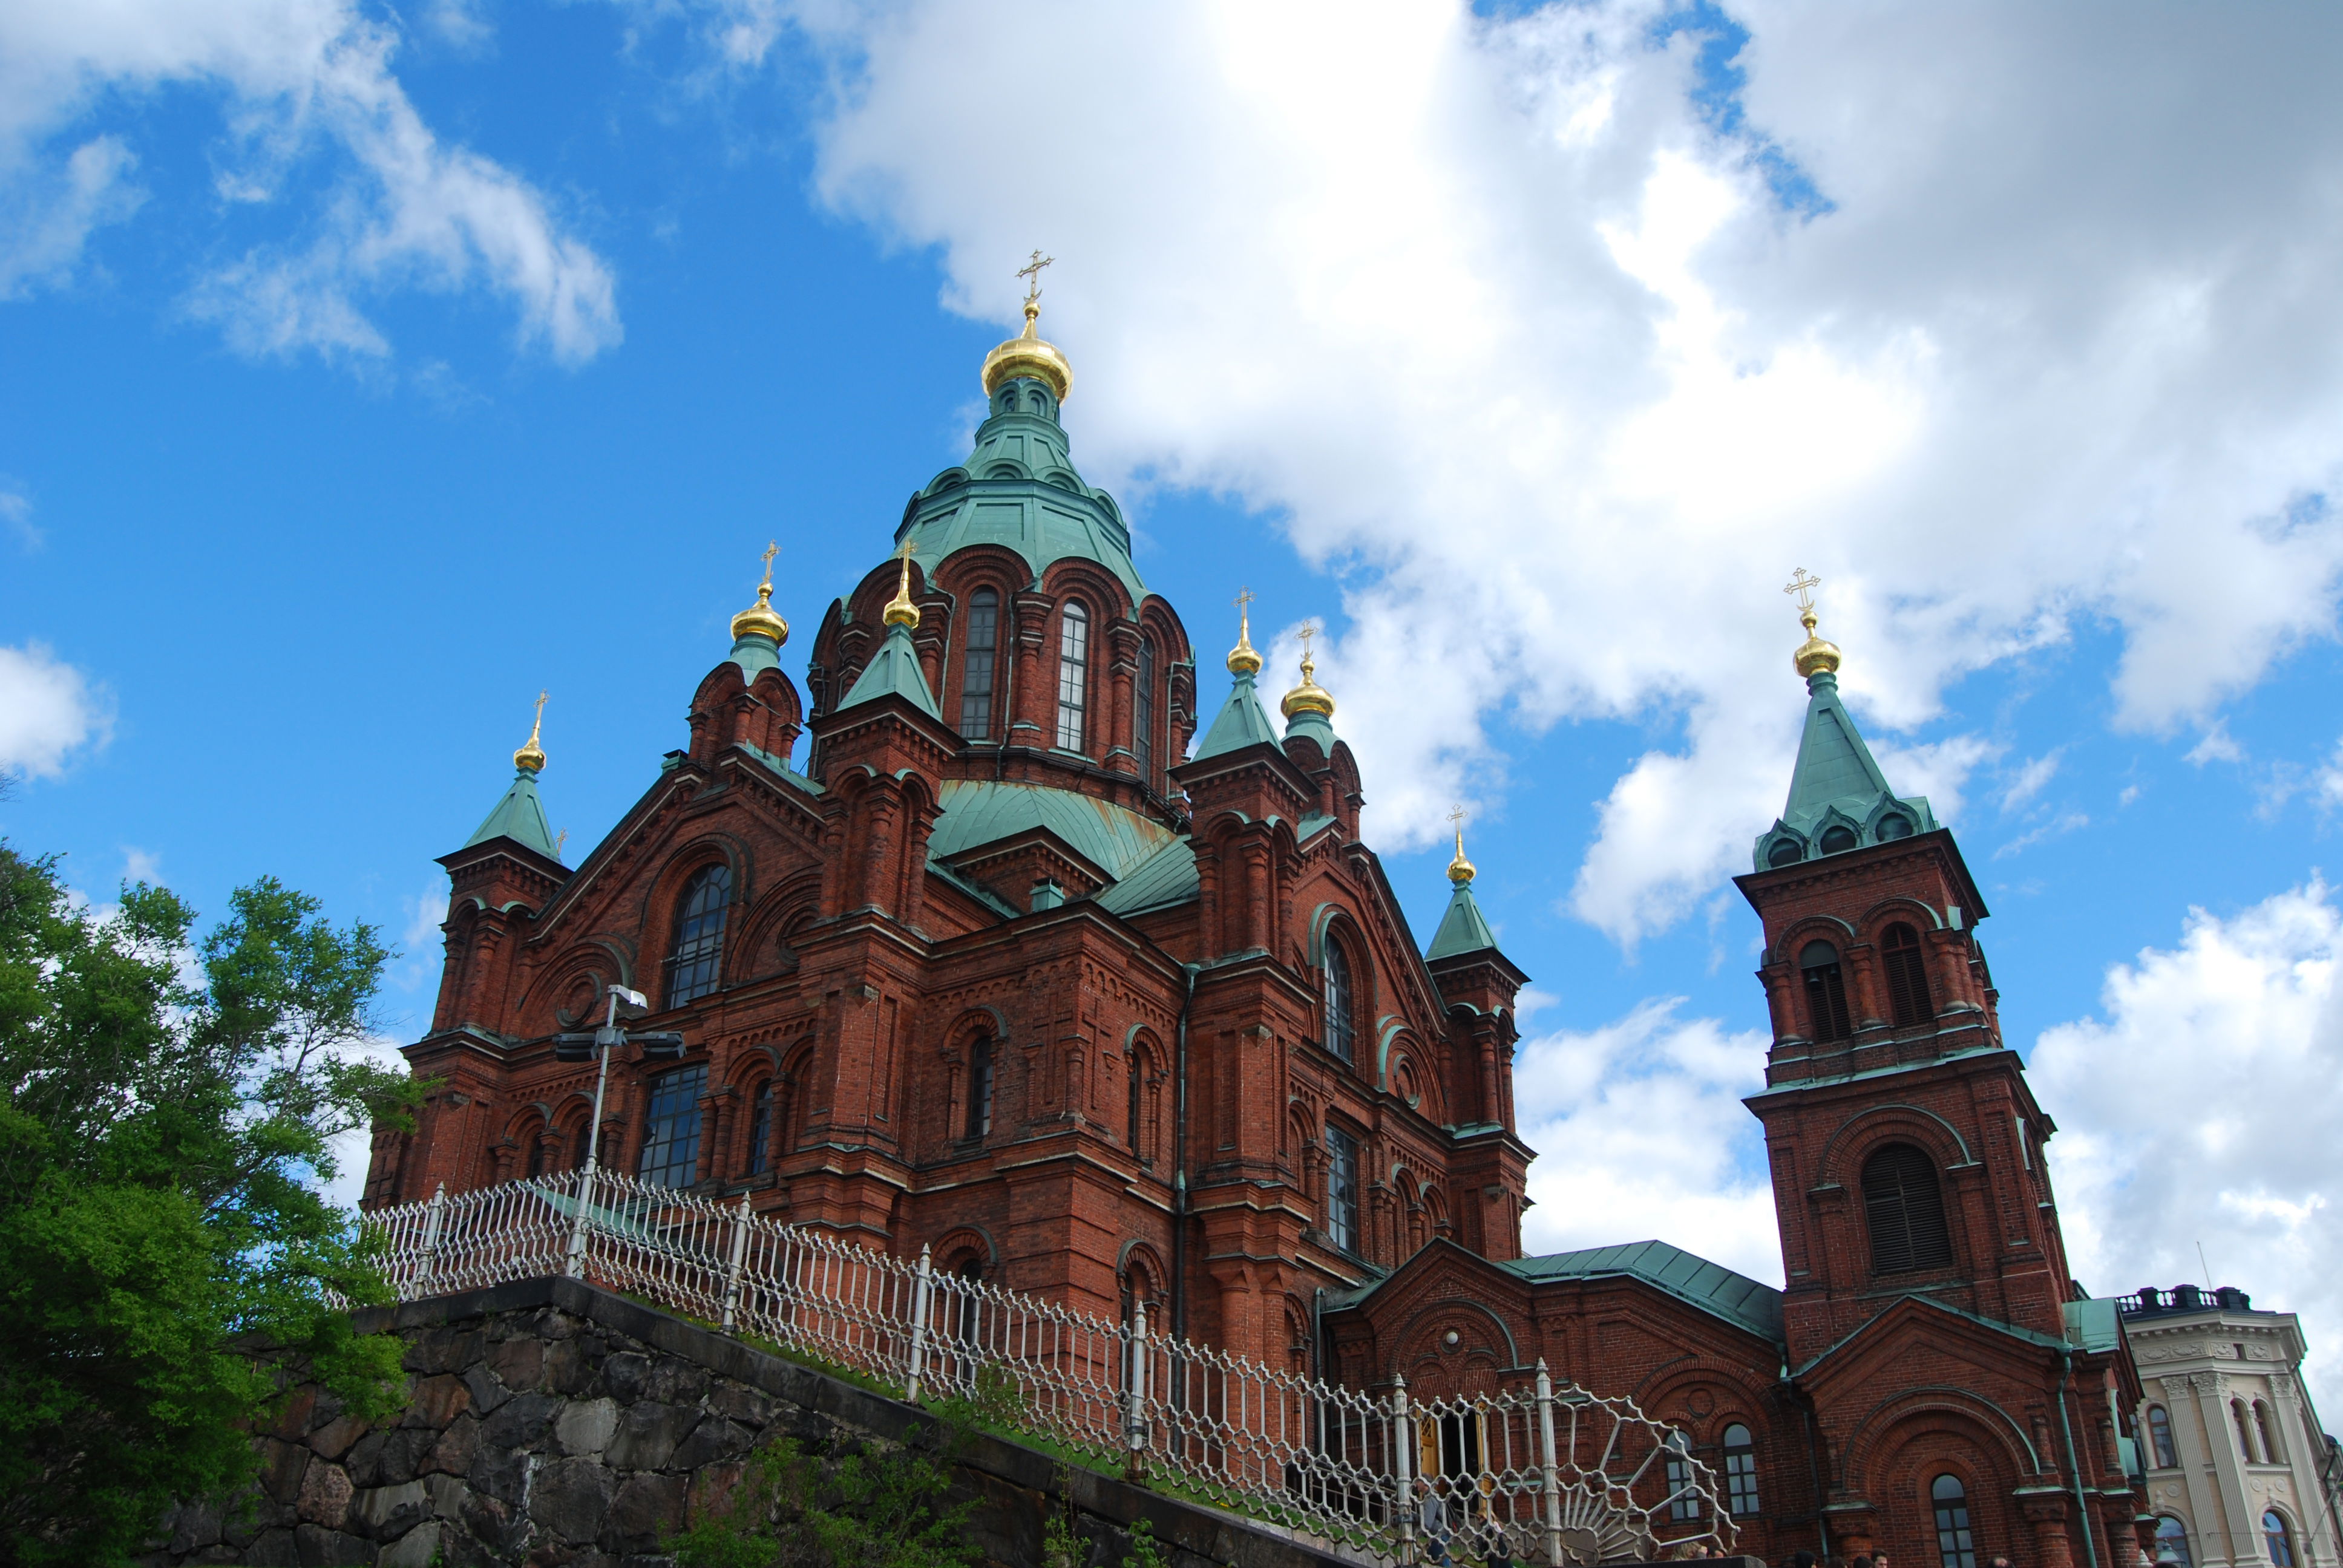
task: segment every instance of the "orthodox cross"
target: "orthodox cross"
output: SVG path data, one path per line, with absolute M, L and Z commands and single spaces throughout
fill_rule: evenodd
M 764 577 L 760 587 L 768 588 L 771 585 L 772 564 L 778 553 L 778 546 L 776 541 L 769 541 L 768 548 L 763 554 L 762 558 L 764 565 Z
M 1795 596 L 1803 615 L 1811 613 L 1813 607 L 1813 590 L 1821 585 L 1822 579 L 1810 576 L 1802 566 L 1795 569 L 1793 579 L 1782 590 L 1786 594 Z
M 555 851 L 555 859 L 558 861 L 562 861 L 563 849 L 568 833 L 566 829 L 559 831 L 558 835 Z
M 1454 824 L 1460 836 L 1462 824 L 1467 819 L 1468 814 L 1460 803 L 1453 806 L 1446 819 Z
M 531 737 L 531 742 L 535 742 L 541 729 L 542 710 L 547 702 L 548 694 L 547 690 L 541 689 L 539 697 L 536 701 Z
M 1045 257 L 1038 247 L 1031 254 L 1031 260 L 1027 266 L 1020 269 L 1015 276 L 1030 280 L 1026 304 L 1031 304 L 1037 300 L 1041 290 L 1040 276 L 1042 269 L 1054 263 L 1054 257 Z
M 1311 620 L 1305 620 L 1298 629 L 1297 634 L 1302 644 L 1302 656 L 1304 662 L 1308 661 L 1311 656 L 1311 641 L 1315 636 L 1320 634 L 1320 629 Z
M 1249 605 L 1256 598 L 1249 588 L 1241 587 L 1240 592 L 1232 601 L 1241 611 L 1241 643 L 1249 638 Z

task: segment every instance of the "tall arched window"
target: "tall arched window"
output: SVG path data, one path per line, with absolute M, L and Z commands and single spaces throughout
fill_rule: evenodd
M 2155 1562 L 2171 1568 L 2194 1568 L 2187 1525 L 2179 1518 L 2167 1514 L 2157 1518 L 2155 1534 L 2156 1542 Z
M 963 652 L 960 731 L 965 738 L 981 739 L 990 738 L 998 638 L 999 600 L 996 591 L 980 588 L 970 596 Z
M 2264 1463 L 2277 1464 L 2286 1462 L 2276 1440 L 2276 1432 L 2266 1403 L 2258 1399 L 2253 1402 L 2252 1411 L 2261 1459 Z
M 1700 1518 L 1700 1496 L 1694 1483 L 1693 1467 L 1689 1460 L 1689 1441 L 1682 1431 L 1673 1431 L 1666 1441 L 1665 1476 L 1668 1492 L 1669 1517 L 1674 1521 L 1693 1521 Z
M 1753 1433 L 1746 1425 L 1736 1422 L 1726 1426 L 1723 1435 L 1723 1452 L 1729 1508 L 1736 1517 L 1752 1517 L 1761 1513 Z
M 2147 1422 L 2155 1463 L 2159 1468 L 2176 1468 L 2178 1464 L 2170 1420 L 2164 1407 L 2151 1404 L 2147 1411 Z
M 971 1048 L 971 1067 L 966 1136 L 972 1139 L 988 1136 L 990 1130 L 994 1081 L 994 1061 L 993 1044 L 990 1035 L 980 1036 Z
M 1882 950 L 1895 1026 L 1910 1027 L 1928 1021 L 1935 1016 L 1919 939 L 1913 926 L 1901 922 L 1890 925 L 1883 935 Z
M 538 1124 L 524 1134 L 527 1144 L 527 1173 L 530 1178 L 544 1174 L 548 1155 L 548 1145 L 553 1136 L 551 1128 Z
M 699 1101 L 706 1088 L 708 1069 L 703 1062 L 665 1073 L 652 1081 L 639 1171 L 640 1178 L 647 1184 L 668 1187 L 684 1187 L 697 1181 L 701 1120 Z
M 1974 1541 L 1963 1483 L 1954 1475 L 1945 1474 L 1936 1477 L 1930 1489 L 1941 1568 L 1976 1568 Z
M 1323 997 L 1325 1045 L 1329 1050 L 1347 1062 L 1353 1060 L 1355 1043 L 1354 1001 L 1350 964 L 1342 945 L 1331 937 L 1326 940 Z
M 1078 601 L 1068 601 L 1061 610 L 1056 746 L 1064 749 L 1081 751 L 1085 748 L 1088 666 L 1089 658 L 1088 621 L 1086 608 Z
M 1847 1039 L 1851 1029 L 1839 952 L 1829 941 L 1817 940 L 1807 943 L 1801 952 L 1800 960 L 1812 1038 L 1820 1043 Z
M 1156 647 L 1151 635 L 1143 632 L 1141 639 L 1134 699 L 1134 749 L 1141 782 L 1151 789 L 1157 788 L 1155 729 L 1157 663 Z
M 1875 1152 L 1863 1167 L 1862 1182 L 1875 1272 L 1883 1275 L 1949 1266 L 1954 1258 L 1934 1162 L 1922 1149 L 1899 1143 Z
M 748 1154 L 748 1169 L 749 1175 L 761 1174 L 769 1168 L 776 1095 L 774 1081 L 769 1079 L 759 1087 L 754 1097 Z
M 729 866 L 719 863 L 702 868 L 689 878 L 678 902 L 674 936 L 668 961 L 667 1006 L 680 1006 L 718 990 L 720 975 L 722 943 L 730 899 L 731 882 Z
M 1126 1053 L 1128 1106 L 1126 1129 L 1128 1143 L 1134 1155 L 1142 1155 L 1141 1128 L 1142 1124 L 1143 1059 L 1135 1049 Z
M 2248 1462 L 2255 1462 L 2257 1455 L 2246 1406 L 2242 1400 L 2232 1400 L 2233 1422 L 2242 1456 Z
M 2274 1508 L 2266 1510 L 2262 1517 L 2262 1526 L 2266 1545 L 2272 1568 L 2295 1568 L 2296 1558 L 2288 1523 L 2280 1513 Z
M 1326 1228 L 1330 1241 L 1337 1249 L 1356 1256 L 1360 1251 L 1358 1211 L 1359 1149 L 1355 1140 L 1340 1129 L 1329 1126 L 1325 1133 L 1328 1155 Z

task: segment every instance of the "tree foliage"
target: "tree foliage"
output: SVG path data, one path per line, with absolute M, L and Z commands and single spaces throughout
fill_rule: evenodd
M 50 859 L 28 859 L 0 841 L 0 1562 L 31 1564 L 116 1563 L 139 1545 L 174 1500 L 223 1493 L 251 1473 L 250 1429 L 278 1396 L 271 1357 L 306 1365 L 362 1415 L 397 1408 L 398 1344 L 387 1336 L 357 1336 L 343 1305 L 387 1298 L 353 1221 L 319 1191 L 336 1174 L 333 1139 L 378 1121 L 408 1121 L 420 1092 L 406 1075 L 362 1055 L 386 949 L 374 928 L 327 922 L 317 901 L 266 878 L 235 892 L 227 918 L 191 948 L 196 913 L 167 890 L 133 883 L 108 911 L 79 907 Z
M 792 1439 L 778 1439 L 752 1453 L 739 1483 L 721 1503 L 704 1512 L 667 1545 L 681 1568 L 965 1568 L 980 1555 L 966 1527 L 976 1499 L 950 1502 L 951 1476 L 945 1462 L 919 1447 L 916 1430 L 910 1447 L 843 1452 L 825 1466 Z

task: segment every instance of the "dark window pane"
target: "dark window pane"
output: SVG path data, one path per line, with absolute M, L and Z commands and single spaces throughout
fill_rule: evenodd
M 1328 1151 L 1327 1192 L 1327 1231 L 1331 1242 L 1339 1249 L 1355 1255 L 1359 1251 L 1358 1221 L 1358 1146 L 1354 1139 L 1341 1130 L 1330 1127 L 1325 1133 Z
M 1883 940 L 1883 956 L 1896 1026 L 1909 1027 L 1929 1021 L 1934 1016 L 1922 949 L 1913 926 L 1898 922 L 1887 928 Z
M 1931 1487 L 1941 1568 L 1976 1568 L 1975 1547 L 1964 1486 L 1954 1475 L 1940 1475 Z
M 1142 635 L 1140 651 L 1137 683 L 1134 694 L 1134 748 L 1140 779 L 1149 789 L 1156 789 L 1155 764 L 1155 712 L 1156 650 L 1152 637 Z
M 750 1174 L 761 1174 L 770 1166 L 769 1147 L 771 1139 L 774 1105 L 774 1084 L 769 1080 L 758 1089 L 754 1103 L 749 1138 L 749 1170 Z
M 669 960 L 668 1006 L 680 1006 L 717 990 L 720 980 L 722 943 L 730 899 L 730 878 L 729 867 L 717 863 L 692 874 L 679 901 L 674 938 Z
M 1062 609 L 1061 632 L 1057 747 L 1070 750 L 1081 751 L 1085 745 L 1088 650 L 1087 611 L 1080 602 L 1069 601 Z
M 1323 1005 L 1326 1049 L 1347 1062 L 1353 1060 L 1355 1038 L 1354 1008 L 1351 971 L 1346 954 L 1339 943 L 1329 937 L 1326 944 Z
M 1908 1145 L 1892 1145 L 1873 1155 L 1864 1167 L 1862 1181 L 1875 1272 L 1882 1275 L 1948 1266 L 1954 1260 L 1934 1161 L 1920 1149 Z
M 993 1045 L 989 1037 L 979 1038 L 972 1050 L 971 1077 L 966 1136 L 979 1139 L 989 1134 L 991 1122 L 994 1073 Z
M 1817 941 L 1807 944 L 1800 958 L 1812 1039 L 1821 1043 L 1847 1039 L 1852 1031 L 1842 971 L 1836 950 L 1828 942 Z
M 1695 1521 L 1701 1517 L 1700 1496 L 1694 1486 L 1693 1468 L 1684 1456 L 1688 1452 L 1688 1441 L 1682 1432 L 1670 1433 L 1665 1470 L 1670 1519 L 1676 1521 Z
M 1755 1456 L 1752 1433 L 1746 1426 L 1736 1423 L 1727 1426 L 1724 1434 L 1724 1455 L 1728 1503 L 1732 1513 L 1738 1517 L 1755 1516 L 1760 1513 Z
M 2158 1517 L 2156 1532 L 2156 1563 L 2177 1568 L 2193 1568 L 2193 1560 L 2186 1527 L 2180 1520 L 2171 1515 Z
M 703 1063 L 665 1073 L 652 1081 L 639 1176 L 649 1184 L 670 1187 L 687 1186 L 697 1181 L 700 1129 L 699 1098 L 705 1091 L 708 1069 Z
M 991 589 L 980 589 L 971 597 L 964 647 L 960 731 L 969 739 L 989 739 L 991 732 L 991 717 L 998 632 L 998 595 Z

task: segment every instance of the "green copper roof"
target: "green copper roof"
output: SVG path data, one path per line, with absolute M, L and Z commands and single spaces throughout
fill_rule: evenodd
M 930 859 L 944 860 L 1038 828 L 1048 830 L 1118 881 L 1174 840 L 1170 829 L 1150 819 L 1110 802 L 1067 790 L 1031 784 L 947 779 L 940 783 L 939 803 L 942 810 L 928 842 Z
M 1296 713 L 1288 720 L 1285 732 L 1288 739 L 1307 737 L 1315 741 L 1323 754 L 1330 756 L 1336 741 L 1328 717 L 1312 709 L 1306 709 Z
M 1925 797 L 1896 798 L 1839 697 L 1835 674 L 1825 669 L 1808 677 L 1810 699 L 1788 796 L 1781 819 L 1756 841 L 1755 859 L 1758 870 L 1935 829 L 1938 825 Z
M 770 638 L 751 635 L 737 638 L 729 656 L 741 669 L 745 680 L 752 684 L 763 670 L 779 668 L 779 647 Z
M 1542 1256 L 1516 1258 L 1495 1265 L 1532 1282 L 1628 1276 L 1638 1279 L 1692 1305 L 1777 1344 L 1783 1342 L 1781 1292 L 1664 1242 L 1648 1241 Z
M 1197 760 L 1237 750 L 1257 743 L 1277 744 L 1278 739 L 1257 697 L 1253 674 L 1236 673 L 1231 692 L 1193 757 Z
M 877 654 L 858 678 L 846 698 L 838 705 L 840 710 L 890 694 L 900 696 L 930 718 L 941 720 L 940 711 L 922 671 L 907 628 L 892 623 Z
M 463 847 L 468 848 L 498 838 L 508 838 L 550 859 L 558 859 L 554 839 L 536 788 L 534 771 L 522 768 L 497 806 Z
M 1118 881 L 1095 895 L 1096 905 L 1113 913 L 1125 916 L 1189 901 L 1200 894 L 1200 878 L 1192 844 L 1187 839 L 1173 839 Z
M 941 473 L 913 500 L 910 514 L 896 533 L 898 546 L 908 540 L 923 572 L 931 578 L 943 558 L 970 545 L 993 544 L 1013 551 L 1024 560 L 1036 578 L 1054 561 L 1073 558 L 1096 562 L 1115 575 L 1136 607 L 1148 594 L 1132 559 L 1130 531 L 1110 495 L 1086 484 L 1073 467 L 1056 399 L 1044 384 L 1020 377 L 998 387 L 967 463 Z
M 1471 891 L 1470 880 L 1455 884 L 1450 903 L 1426 956 L 1429 961 L 1474 951 L 1496 950 L 1496 941 Z

